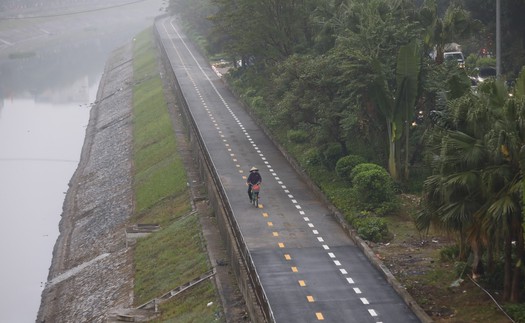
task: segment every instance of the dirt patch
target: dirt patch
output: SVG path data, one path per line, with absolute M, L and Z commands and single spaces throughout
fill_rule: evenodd
M 370 246 L 397 279 L 407 290 L 428 315 L 436 322 L 511 322 L 508 318 L 501 312 L 487 294 L 474 284 L 467 276 L 463 275 L 463 280 L 457 280 L 464 268 L 462 264 L 451 261 L 442 261 L 440 251 L 455 244 L 453 237 L 439 232 L 431 231 L 427 233 L 419 232 L 408 214 L 419 206 L 417 197 L 410 195 L 402 195 L 402 210 L 397 216 L 388 218 L 390 231 L 395 235 L 390 242 L 377 244 L 369 243 Z M 498 293 L 493 293 L 493 296 L 498 297 Z

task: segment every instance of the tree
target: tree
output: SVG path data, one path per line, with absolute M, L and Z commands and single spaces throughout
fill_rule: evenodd
M 389 153 L 388 166 L 390 174 L 394 179 L 399 179 L 398 173 L 398 169 L 399 149 L 396 144 L 401 137 L 404 127 L 405 131 L 404 134 L 406 139 L 405 146 L 406 155 L 405 158 L 405 170 L 404 175 L 408 177 L 408 161 L 409 131 L 411 122 L 414 117 L 414 110 L 416 98 L 418 91 L 418 82 L 421 58 L 418 44 L 414 41 L 399 48 L 396 73 L 396 88 L 391 90 L 386 80 L 386 76 L 382 70 L 380 63 L 377 60 L 374 64 L 376 73 L 376 78 L 371 88 L 373 96 L 372 99 L 379 108 L 385 118 L 387 125 L 389 149 Z
M 435 50 L 435 59 L 438 64 L 443 63 L 445 47 L 447 43 L 457 42 L 470 36 L 472 32 L 481 28 L 479 21 L 472 19 L 468 11 L 455 4 L 449 5 L 443 17 L 439 16 L 436 0 L 426 0 L 420 12 L 420 20 L 425 29 L 424 37 L 423 38 L 428 50 Z
M 525 1 L 521 0 L 501 0 L 501 16 L 505 18 L 501 20 L 502 40 L 502 66 L 503 74 L 507 74 L 513 78 L 519 74 L 521 67 L 525 65 L 525 57 L 523 53 L 525 49 L 525 21 L 523 18 L 523 12 L 525 12 Z M 480 35 L 480 41 L 491 53 L 495 53 L 496 17 L 496 6 L 494 0 L 461 0 L 465 4 L 465 8 L 471 12 L 472 17 L 481 21 L 485 27 L 483 31 Z
M 226 50 L 230 56 L 243 59 L 247 63 L 257 61 L 261 64 L 274 64 L 297 52 L 304 52 L 313 46 L 314 24 L 311 23 L 311 13 L 316 7 L 316 0 L 295 0 L 289 1 L 267 0 L 211 0 L 218 9 L 211 18 L 216 27 L 215 35 L 228 35 Z
M 459 234 L 460 242 L 465 242 L 474 256 L 473 275 L 483 274 L 482 255 L 486 249 L 490 263 L 494 253 L 502 250 L 505 264 L 503 294 L 503 298 L 517 303 L 521 289 L 524 255 L 522 201 L 523 162 L 520 153 L 525 142 L 525 98 L 518 95 L 510 98 L 502 82 L 487 82 L 480 87 L 478 95 L 470 93 L 456 100 L 450 101 L 445 111 L 436 117 L 434 129 L 429 133 L 430 157 L 433 174 L 425 182 L 423 194 L 422 211 L 417 218 L 417 224 L 422 229 L 428 228 L 431 224 Z

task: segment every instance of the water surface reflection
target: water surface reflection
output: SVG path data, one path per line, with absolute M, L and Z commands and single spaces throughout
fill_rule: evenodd
M 34 322 L 40 303 L 40 296 L 48 274 L 53 247 L 58 236 L 58 225 L 67 184 L 77 166 L 89 116 L 89 98 L 94 99 L 96 91 L 96 85 L 86 90 L 86 100 L 82 102 L 56 103 L 44 103 L 29 99 L 20 99 L 4 100 L 0 115 L 0 210 L 4 229 L 0 237 L 2 264 L 0 268 L 0 286 L 2 286 L 2 300 L 0 307 L 0 322 Z
M 4 28 L 0 19 L 0 210 L 3 231 L 0 235 L 0 255 L 2 262 L 0 269 L 0 322 L 34 322 L 38 311 L 43 284 L 47 279 L 53 248 L 59 233 L 58 228 L 67 185 L 77 167 L 89 117 L 91 102 L 94 102 L 105 63 L 113 50 L 129 42 L 134 35 L 152 24 L 152 20 L 159 12 L 161 0 L 146 0 L 110 11 L 98 11 L 94 14 L 65 16 L 60 19 L 43 19 L 30 21 L 25 25 L 19 22 L 20 29 Z

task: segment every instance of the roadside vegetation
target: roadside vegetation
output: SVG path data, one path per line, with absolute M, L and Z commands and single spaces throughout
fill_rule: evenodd
M 157 54 L 152 31 L 150 27 L 135 38 L 133 66 L 134 70 L 133 105 L 134 171 L 135 213 L 132 221 L 137 224 L 160 224 L 160 230 L 136 241 L 134 256 L 135 268 L 134 288 L 135 306 L 143 304 L 163 295 L 171 290 L 188 283 L 211 270 L 199 223 L 199 214 L 192 212 L 186 174 L 182 160 L 177 151 L 177 145 L 162 87 L 162 82 L 159 76 Z M 154 321 L 163 322 L 171 321 L 182 322 L 220 322 L 222 318 L 220 304 L 213 282 L 208 279 L 176 296 L 159 306 L 160 316 Z
M 519 14 L 525 11 L 525 2 L 517 0 L 502 1 L 504 44 L 511 44 L 504 49 L 501 79 L 488 79 L 472 88 L 472 78 L 479 67 L 494 66 L 495 38 L 495 3 L 489 0 L 426 0 L 422 1 L 350 0 L 284 2 L 244 0 L 170 0 L 170 12 L 180 15 L 209 58 L 231 66 L 226 78 L 234 92 L 269 130 L 276 141 L 288 151 L 364 239 L 368 240 L 385 262 L 433 318 L 465 322 L 508 321 L 489 296 L 488 292 L 516 321 L 525 322 L 525 266 L 523 172 L 525 168 L 525 78 L 524 65 L 525 23 Z M 467 64 L 444 60 L 444 53 L 452 43 L 462 44 Z

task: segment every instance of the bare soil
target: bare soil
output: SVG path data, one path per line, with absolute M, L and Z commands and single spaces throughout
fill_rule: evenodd
M 499 310 L 493 300 L 470 280 L 468 270 L 464 271 L 464 264 L 451 261 L 441 261 L 440 252 L 444 248 L 455 244 L 453 237 L 444 233 L 433 231 L 426 233 L 419 232 L 408 214 L 418 207 L 418 197 L 411 195 L 402 195 L 402 211 L 396 217 L 388 218 L 390 231 L 395 235 L 389 243 L 369 244 L 377 255 L 429 316 L 436 322 L 511 322 L 508 318 Z M 491 294 L 497 301 L 499 294 L 491 290 Z M 463 271 L 462 280 L 457 280 Z M 454 282 L 459 283 L 456 287 Z

